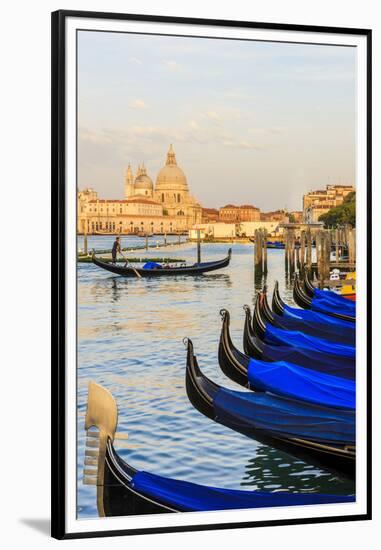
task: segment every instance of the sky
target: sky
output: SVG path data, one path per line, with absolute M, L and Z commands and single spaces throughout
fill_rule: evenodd
M 185 172 L 190 190 L 204 207 L 220 207 L 227 203 L 252 204 L 264 211 L 279 209 L 302 210 L 302 194 L 311 190 L 324 188 L 328 184 L 355 184 L 356 50 L 350 47 L 132 34 L 80 31 L 78 37 L 78 188 L 93 187 L 101 198 L 124 198 L 123 174 L 130 161 L 134 172 L 143 160 L 153 182 L 165 161 L 169 144 L 173 144 L 178 164 Z

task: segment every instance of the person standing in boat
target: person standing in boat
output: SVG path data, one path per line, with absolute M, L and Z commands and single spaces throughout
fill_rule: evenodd
M 117 259 L 117 254 L 119 253 L 125 258 L 124 254 L 122 252 L 120 242 L 120 238 L 118 235 L 115 240 L 113 244 L 112 251 L 112 263 L 115 264 Z

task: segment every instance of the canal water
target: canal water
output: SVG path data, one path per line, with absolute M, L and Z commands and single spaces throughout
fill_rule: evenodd
M 342 494 L 354 494 L 353 483 L 237 433 L 208 419 L 193 408 L 186 395 L 185 384 L 186 351 L 183 342 L 184 336 L 192 339 L 200 367 L 207 376 L 226 387 L 243 390 L 224 376 L 219 368 L 217 354 L 221 323 L 219 310 L 223 307 L 230 311 L 232 339 L 241 350 L 244 319 L 243 304 L 253 305 L 255 292 L 252 244 L 202 244 L 202 261 L 224 258 L 230 245 L 233 251 L 231 263 L 226 269 L 202 276 L 149 279 L 123 279 L 87 263 L 78 263 L 78 459 L 77 512 L 79 518 L 97 517 L 95 487 L 82 484 L 85 440 L 84 423 L 88 383 L 92 380 L 108 388 L 116 399 L 119 413 L 118 431 L 128 433 L 129 439 L 116 441 L 115 446 L 122 457 L 137 469 L 197 483 L 244 490 L 280 490 Z M 292 292 L 285 279 L 284 268 L 284 254 L 282 250 L 268 250 L 268 270 L 267 283 L 271 292 L 275 281 L 279 279 L 281 296 L 292 304 Z M 196 244 L 188 243 L 143 251 L 142 256 L 180 258 L 192 262 L 196 260 Z M 111 236 L 88 237 L 89 249 L 110 249 L 113 241 Z M 122 237 L 122 246 L 136 246 L 144 244 L 144 240 L 137 237 Z M 150 243 L 162 242 L 162 237 L 152 237 Z M 78 238 L 78 249 L 83 248 L 83 239 Z M 178 237 L 168 237 L 168 241 L 178 242 Z

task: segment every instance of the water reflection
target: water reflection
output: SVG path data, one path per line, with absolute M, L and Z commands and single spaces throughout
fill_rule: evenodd
M 332 483 L 335 487 L 334 494 L 353 494 L 355 491 L 355 485 L 353 481 L 342 478 L 341 479 L 327 471 L 323 471 L 299 459 L 294 458 L 288 454 L 264 445 L 259 445 L 256 456 L 250 459 L 245 467 L 245 474 L 241 483 L 242 486 L 248 486 L 254 490 L 285 490 L 293 492 L 332 493 Z

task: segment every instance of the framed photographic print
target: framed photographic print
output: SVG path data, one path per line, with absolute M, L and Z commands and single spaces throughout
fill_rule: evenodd
M 371 381 L 370 342 L 371 281 L 370 277 L 371 107 L 371 30 L 87 12 L 58 11 L 52 14 L 52 241 L 53 245 L 52 534 L 56 539 L 366 519 L 371 515 L 370 388 Z

